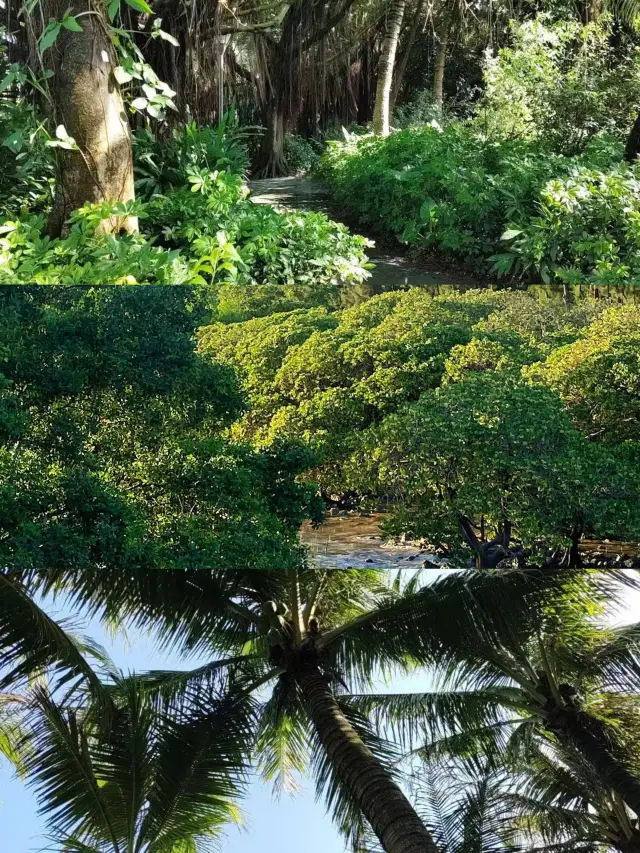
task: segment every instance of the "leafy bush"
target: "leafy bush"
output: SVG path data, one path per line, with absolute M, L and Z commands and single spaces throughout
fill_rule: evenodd
M 156 194 L 163 194 L 173 188 L 185 185 L 194 174 L 222 171 L 245 175 L 249 165 L 247 144 L 252 134 L 252 129 L 239 126 L 234 112 L 227 112 L 216 127 L 199 127 L 193 122 L 175 127 L 168 138 L 158 139 L 150 129 L 138 129 L 133 136 L 135 179 L 136 193 L 142 197 L 149 198 Z
M 635 535 L 640 531 L 640 471 L 627 468 L 622 457 L 590 443 L 587 437 L 572 427 L 559 399 L 548 389 L 530 386 L 511 371 L 470 373 L 459 381 L 429 392 L 366 433 L 350 467 L 353 482 L 397 497 L 401 501 L 387 530 L 448 544 L 455 553 L 463 544 L 473 552 L 478 565 L 495 566 L 506 558 L 526 559 L 523 549 L 566 545 L 576 531 L 607 535 L 614 529 L 620 534 Z
M 264 447 L 283 437 L 303 438 L 324 460 L 322 485 L 333 490 L 344 488 L 338 463 L 349 455 L 349 448 L 360 431 L 409 400 L 416 400 L 425 389 L 439 386 L 450 349 L 471 339 L 473 325 L 492 312 L 504 297 L 491 291 L 433 299 L 427 292 L 416 289 L 403 293 L 387 293 L 340 312 L 329 314 L 324 308 L 275 315 L 230 326 L 216 324 L 200 332 L 200 346 L 205 355 L 237 369 L 249 396 L 250 408 L 243 420 L 233 427 L 236 434 Z
M 546 15 L 539 15 L 536 19 L 512 24 L 512 46 L 501 49 L 496 57 L 488 56 L 485 65 L 485 91 L 477 111 L 476 124 L 489 138 L 537 140 L 552 151 L 571 154 L 584 150 L 586 144 L 594 135 L 607 134 L 625 140 L 640 106 L 640 67 L 638 63 L 638 46 L 622 33 L 618 33 L 614 47 L 611 19 L 603 15 L 598 22 L 582 26 L 576 19 L 551 23 Z
M 232 370 L 204 359 L 194 351 L 194 332 L 205 316 L 198 294 L 191 288 L 55 288 L 25 287 L 0 290 L 1 373 L 0 414 L 0 541 L 1 560 L 19 568 L 68 567 L 230 568 L 299 566 L 305 562 L 296 531 L 305 516 L 319 517 L 315 487 L 298 483 L 298 474 L 312 463 L 308 452 L 298 445 L 281 443 L 262 453 L 225 439 L 224 432 L 242 410 L 244 401 Z
M 320 140 L 310 139 L 294 134 L 286 136 L 284 149 L 285 157 L 288 166 L 291 172 L 295 174 L 300 174 L 312 171 L 319 160 L 324 150 L 324 145 Z
M 32 108 L 22 101 L 17 102 L 4 98 L 0 99 L 0 218 L 13 218 L 27 211 L 41 211 L 49 206 L 53 198 L 54 164 L 53 150 L 46 145 L 46 135 L 39 130 L 39 124 Z
M 33 215 L 6 222 L 0 226 L 0 283 L 5 284 L 174 284 L 182 284 L 192 280 L 189 263 L 179 252 L 165 250 L 156 246 L 142 234 L 109 235 L 96 233 L 97 226 L 108 214 L 125 215 L 130 212 L 143 217 L 145 212 L 140 205 L 90 205 L 73 213 L 69 235 L 61 240 L 46 237 L 44 215 Z
M 65 238 L 53 240 L 44 235 L 44 216 L 26 216 L 0 225 L 0 283 L 79 284 L 101 283 L 195 284 L 235 283 L 246 286 L 256 284 L 286 285 L 293 290 L 315 288 L 320 292 L 341 282 L 358 282 L 367 277 L 365 248 L 368 242 L 320 213 L 282 213 L 250 202 L 241 175 L 206 171 L 192 165 L 188 174 L 189 185 L 175 188 L 166 195 L 155 195 L 150 202 L 121 205 L 89 205 L 72 214 L 70 233 Z M 98 224 L 110 214 L 137 214 L 141 223 L 141 234 L 109 235 L 97 233 Z
M 282 441 L 304 441 L 317 461 L 312 474 L 326 493 L 352 492 L 377 505 L 391 499 L 395 514 L 386 529 L 393 535 L 405 533 L 472 552 L 483 561 L 509 555 L 514 547 L 563 547 L 576 531 L 621 536 L 640 533 L 640 467 L 619 441 L 638 436 L 636 395 L 640 373 L 637 307 L 609 309 L 606 302 L 592 300 L 568 306 L 561 301 L 538 301 L 532 294 L 485 290 L 434 297 L 420 289 L 377 295 L 359 306 L 332 313 L 322 307 L 277 314 L 230 325 L 215 323 L 199 331 L 199 351 L 211 360 L 234 368 L 248 397 L 248 412 L 230 428 L 233 437 L 263 449 Z M 593 441 L 598 428 L 615 426 L 615 400 L 619 401 L 622 422 L 607 444 Z M 469 532 L 476 525 L 478 542 Z
M 393 112 L 392 126 L 399 129 L 406 129 L 412 127 L 428 125 L 434 122 L 439 125 L 443 125 L 443 108 L 436 103 L 432 89 L 421 89 L 415 93 L 410 101 L 397 107 Z
M 545 283 L 557 280 L 570 284 L 589 282 L 601 284 L 640 283 L 640 184 L 636 168 L 620 165 L 607 171 L 585 167 L 574 167 L 566 177 L 549 181 L 540 192 L 537 215 L 515 219 L 508 226 L 502 240 L 509 249 L 496 255 L 494 267 L 499 273 L 539 274 Z
M 621 164 L 621 146 L 610 140 L 593 140 L 582 155 L 571 157 L 546 152 L 534 144 L 520 141 L 494 141 L 481 139 L 472 128 L 453 123 L 441 131 L 431 127 L 416 128 L 399 132 L 385 139 L 371 137 L 331 143 L 319 167 L 331 186 L 335 197 L 353 216 L 411 245 L 457 256 L 476 271 L 524 277 L 529 280 L 611 283 L 636 279 L 640 273 L 636 219 L 639 211 L 637 168 Z
M 636 306 L 611 308 L 594 322 L 579 339 L 551 352 L 546 360 L 533 366 L 528 373 L 531 377 L 546 384 L 560 395 L 575 423 L 595 438 L 610 441 L 640 441 L 640 308 Z

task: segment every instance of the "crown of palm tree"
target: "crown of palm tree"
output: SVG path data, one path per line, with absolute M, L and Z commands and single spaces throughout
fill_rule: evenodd
M 38 796 L 41 812 L 47 814 L 52 840 L 63 849 L 77 853 L 198 853 L 212 847 L 227 822 L 238 817 L 235 801 L 243 789 L 246 777 L 245 759 L 253 729 L 253 703 L 247 696 L 243 699 L 211 696 L 206 709 L 158 712 L 136 679 L 115 675 L 110 687 L 111 703 L 75 707 L 68 700 L 60 704 L 41 686 L 32 691 L 29 722 L 25 735 L 25 771 Z
M 136 682 L 153 697 L 157 707 L 200 713 L 212 694 L 256 698 L 253 757 L 264 774 L 281 787 L 291 785 L 294 773 L 310 763 L 319 787 L 323 789 L 335 818 L 355 843 L 365 838 L 363 813 L 388 849 L 396 849 L 385 833 L 394 815 L 377 818 L 386 798 L 410 820 L 389 766 L 395 750 L 368 722 L 363 697 L 352 697 L 353 690 L 370 690 L 377 676 L 393 668 L 435 664 L 490 680 L 484 687 L 506 697 L 510 688 L 503 666 L 525 663 L 518 649 L 528 648 L 552 617 L 568 625 L 588 608 L 603 607 L 619 595 L 624 573 L 568 569 L 477 571 L 444 574 L 431 584 L 423 571 L 403 571 L 392 577 L 382 570 L 219 570 L 114 572 L 105 569 L 27 572 L 12 576 L 26 594 L 36 591 L 63 594 L 107 620 L 161 628 L 165 644 L 210 656 L 210 662 L 191 672 L 152 672 Z M 434 711 L 447 723 L 446 700 L 420 697 L 421 715 L 433 719 Z M 420 824 L 412 823 L 415 849 L 437 849 Z M 367 793 L 359 765 L 387 792 L 376 797 L 373 782 Z M 394 713 L 394 697 L 378 697 L 388 713 Z M 534 691 L 536 675 L 524 667 L 526 685 Z M 466 707 L 456 697 L 458 717 Z M 20 647 L 25 661 L 29 650 Z

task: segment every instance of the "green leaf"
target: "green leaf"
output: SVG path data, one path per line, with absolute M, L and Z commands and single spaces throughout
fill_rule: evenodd
M 523 233 L 522 230 L 516 229 L 508 229 L 502 234 L 500 239 L 504 241 L 513 239 Z
M 149 5 L 143 0 L 125 0 L 130 7 L 139 12 L 149 14 L 153 14 L 153 11 Z
M 147 98 L 142 97 L 138 97 L 131 102 L 131 107 L 136 110 L 143 110 L 147 108 L 148 102 Z
M 81 26 L 73 15 L 69 15 L 63 19 L 61 23 L 63 27 L 70 31 L 75 32 L 82 32 L 82 28 Z
M 113 70 L 113 74 L 119 85 L 123 85 L 127 83 L 133 79 L 133 76 L 121 66 L 116 66 Z
M 21 150 L 25 142 L 24 132 L 21 129 L 13 133 L 2 142 L 2 145 L 13 151 L 17 152 Z
M 107 9 L 107 13 L 110 20 L 112 23 L 118 13 L 120 6 L 120 0 L 110 0 Z
M 60 22 L 50 21 L 45 28 L 39 40 L 39 47 L 41 52 L 43 52 L 52 46 L 55 42 L 60 32 L 62 24 Z
M 0 94 L 10 87 L 15 81 L 16 77 L 14 71 L 8 71 L 0 83 Z

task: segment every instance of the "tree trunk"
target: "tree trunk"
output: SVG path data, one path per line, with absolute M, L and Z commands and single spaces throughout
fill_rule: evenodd
M 634 163 L 640 154 L 640 112 L 635 120 L 634 124 L 627 139 L 624 154 L 625 159 L 630 163 Z
M 559 708 L 550 715 L 546 727 L 556 735 L 562 743 L 576 749 L 591 766 L 603 785 L 619 794 L 626 804 L 640 817 L 640 781 L 616 758 L 607 745 L 603 734 L 604 724 L 584 711 L 573 708 Z
M 285 119 L 283 111 L 278 105 L 278 101 L 274 100 L 269 105 L 267 109 L 266 131 L 262 139 L 258 165 L 258 175 L 265 178 L 281 176 L 288 174 L 288 167 L 284 153 L 285 131 Z
M 444 21 L 437 34 L 438 42 L 435 61 L 433 90 L 435 103 L 441 109 L 443 105 L 443 97 L 444 79 L 448 41 L 449 31 L 449 25 L 448 21 Z
M 390 106 L 389 111 L 391 117 L 393 114 L 397 98 L 400 91 L 410 56 L 417 36 L 420 23 L 426 4 L 426 0 L 418 0 L 410 30 L 407 37 L 403 52 L 398 63 L 390 97 Z
M 296 676 L 316 732 L 334 771 L 357 804 L 387 853 L 438 853 L 438 849 L 424 825 L 392 777 L 361 740 L 340 709 L 324 675 L 319 669 L 313 650 L 302 650 L 300 664 Z
M 390 96 L 398 42 L 406 5 L 405 0 L 392 0 L 388 18 L 386 32 L 379 61 L 377 89 L 373 123 L 373 128 L 375 135 L 389 136 L 390 104 Z
M 105 20 L 95 7 L 76 19 L 83 31 L 74 33 L 63 28 L 53 48 L 54 72 L 53 83 L 56 126 L 63 125 L 68 135 L 75 138 L 78 150 L 58 149 L 56 190 L 53 209 L 49 221 L 50 236 L 59 236 L 65 232 L 71 212 L 87 203 L 130 201 L 134 199 L 133 167 L 130 129 L 119 88 L 113 75 L 114 55 Z M 137 217 L 114 217 L 104 219 L 100 227 L 103 232 L 137 231 Z

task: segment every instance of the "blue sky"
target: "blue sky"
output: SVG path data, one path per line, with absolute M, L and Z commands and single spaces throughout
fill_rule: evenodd
M 263 853 L 280 851 L 283 838 L 295 839 L 307 853 L 343 853 L 344 845 L 326 813 L 322 802 L 316 802 L 312 786 L 307 783 L 302 793 L 294 796 L 285 795 L 278 801 L 274 799 L 269 785 L 258 780 L 253 783 L 243 806 L 244 822 L 242 829 L 231 827 L 222 847 L 224 853 L 254 853 L 258 845 Z M 9 853 L 35 853 L 46 848 L 51 849 L 47 840 L 45 822 L 37 815 L 37 805 L 34 797 L 21 780 L 16 779 L 11 769 L 0 758 L 0 849 Z M 154 669 L 189 668 L 203 662 L 193 658 L 187 663 L 174 654 L 156 651 L 152 637 L 131 632 L 125 639 L 121 634 L 113 638 L 107 635 L 97 621 L 81 624 L 81 629 L 106 647 L 115 663 L 125 671 Z M 629 595 L 626 610 L 620 621 L 640 621 L 640 592 Z M 393 686 L 397 691 L 428 690 L 427 676 L 417 675 Z M 58 617 L 69 616 L 68 612 L 48 606 L 49 612 Z

